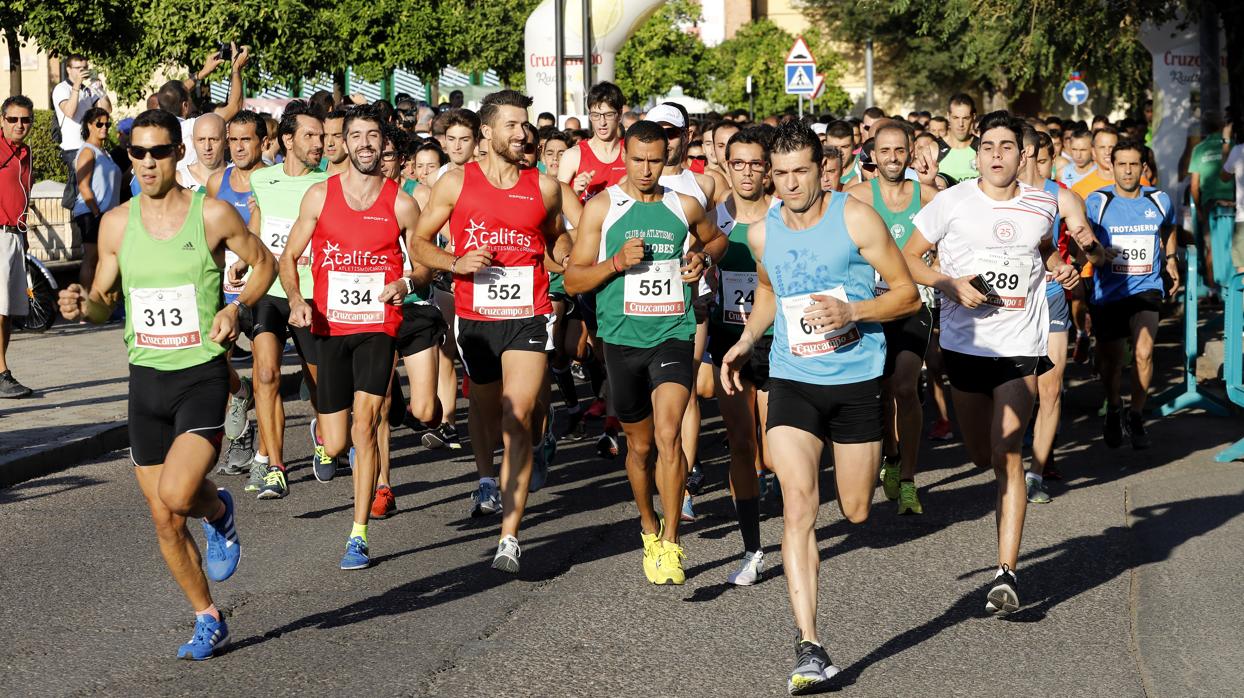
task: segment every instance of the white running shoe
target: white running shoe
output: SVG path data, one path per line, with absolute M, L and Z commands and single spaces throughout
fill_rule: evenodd
M 739 586 L 750 586 L 763 579 L 763 562 L 764 554 L 762 550 L 745 553 L 738 568 L 727 577 L 728 584 Z

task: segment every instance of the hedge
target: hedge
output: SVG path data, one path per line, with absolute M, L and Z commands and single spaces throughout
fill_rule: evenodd
M 35 120 L 31 131 L 24 142 L 31 147 L 33 161 L 34 181 L 50 180 L 64 182 L 66 178 L 63 164 L 60 155 L 60 145 L 52 140 L 50 128 L 54 118 L 52 110 L 35 110 Z

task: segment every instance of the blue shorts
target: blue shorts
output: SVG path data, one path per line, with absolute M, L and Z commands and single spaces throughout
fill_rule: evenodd
M 1047 302 L 1049 310 L 1049 333 L 1066 332 L 1070 330 L 1071 320 L 1069 306 L 1066 297 L 1066 293 L 1060 286 L 1056 292 L 1047 295 Z

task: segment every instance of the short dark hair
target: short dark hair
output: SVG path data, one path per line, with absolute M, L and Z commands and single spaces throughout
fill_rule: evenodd
M 354 121 L 359 120 L 369 121 L 381 127 L 387 124 L 378 110 L 374 105 L 366 104 L 359 105 L 350 110 L 343 122 L 343 135 L 348 131 L 350 126 Z
M 552 121 L 555 125 L 556 121 L 556 116 L 550 112 L 545 111 L 540 113 L 537 117 L 537 122 L 542 121 Z
M 181 117 L 181 105 L 189 100 L 189 95 L 181 81 L 177 80 L 169 80 L 160 87 L 156 94 L 159 108 L 177 117 Z
M 761 129 L 756 127 L 749 127 L 740 130 L 729 138 L 726 147 L 726 158 L 729 159 L 732 146 L 736 144 L 759 145 L 762 147 L 764 159 L 767 163 L 769 159 L 769 139 L 768 134 Z
M 545 127 L 552 129 L 546 132 L 542 128 L 541 139 L 541 143 L 546 145 L 552 141 L 562 141 L 568 148 L 570 145 L 570 137 L 565 133 L 552 127 Z
M 705 128 L 704 132 L 714 132 L 720 128 L 730 129 L 731 128 L 741 131 L 744 129 L 744 125 L 728 120 L 723 120 L 712 124 L 712 128 Z
M 828 137 L 841 138 L 854 138 L 854 126 L 849 121 L 843 120 L 835 120 L 826 125 L 826 131 L 825 135 Z
M 668 148 L 668 138 L 665 133 L 664 128 L 655 122 L 644 120 L 637 122 L 627 129 L 624 135 L 624 143 L 628 143 L 632 140 L 636 140 L 642 143 L 662 142 L 664 146 Z
M 162 109 L 155 109 L 142 112 L 134 120 L 131 133 L 140 128 L 161 128 L 168 133 L 171 145 L 182 145 L 182 136 L 181 125 L 176 116 L 169 112 Z
M 809 126 L 798 120 L 793 120 L 781 123 L 777 126 L 771 147 L 771 154 L 783 154 L 797 152 L 804 149 L 811 149 L 813 163 L 819 165 L 824 156 L 823 147 L 818 136 Z
M 1021 121 L 1022 125 L 1022 135 L 1023 139 L 1021 145 L 1025 152 L 1031 147 L 1035 156 L 1039 141 L 1038 136 L 1039 132 L 1035 129 L 1035 127 L 1026 121 Z
M 404 154 L 408 146 L 406 133 L 402 130 L 391 124 L 382 122 L 381 127 L 382 136 L 387 143 L 392 146 L 392 150 L 400 154 Z
M 1042 132 L 1037 132 L 1037 152 L 1044 149 L 1048 149 L 1052 157 L 1058 154 L 1054 143 L 1053 138 L 1050 134 Z
M 1070 131 L 1070 139 L 1088 138 L 1091 139 L 1093 134 L 1086 128 L 1078 125 Z
M 1063 123 L 1062 119 L 1056 116 L 1049 116 L 1044 119 L 1044 123 L 1048 126 L 1058 126 L 1059 128 L 1063 128 Z
M 350 113 L 351 109 L 344 107 L 337 107 L 328 112 L 324 117 L 324 121 L 331 119 L 344 119 Z
M 836 146 L 824 146 L 821 161 L 831 158 L 837 159 L 841 168 L 842 162 L 844 158 L 842 150 Z
M 1113 135 L 1117 137 L 1119 136 L 1119 130 L 1114 126 L 1108 123 L 1093 130 L 1091 134 L 1094 145 L 1098 135 L 1103 134 Z
M 943 116 L 939 115 L 930 118 L 930 123 L 934 123 L 934 122 L 949 126 L 949 122 L 947 118 Z
M 997 128 L 1004 128 L 1012 132 L 1018 146 L 1022 149 L 1025 143 L 1023 128 L 1028 125 L 1005 110 L 998 110 L 984 115 L 979 121 L 979 133 L 982 137 L 987 131 Z
M 436 133 L 436 122 L 441 122 L 441 133 L 447 132 L 450 127 L 461 126 L 470 129 L 475 138 L 480 138 L 480 131 L 481 119 L 474 111 L 463 108 L 449 110 L 438 116 L 434 125 L 433 132 Z
M 479 117 L 481 123 L 491 125 L 502 106 L 518 107 L 526 111 L 533 103 L 533 99 L 515 90 L 502 90 L 488 95 L 482 100 Z
M 1137 141 L 1129 139 L 1120 139 L 1111 150 L 1111 161 L 1113 162 L 1118 153 L 1124 151 L 1134 151 L 1138 153 L 1142 162 L 1144 161 L 1146 148 L 1143 144 Z
M 441 148 L 439 144 L 434 140 L 429 140 L 418 144 L 412 153 L 412 157 L 416 157 L 420 153 L 426 151 L 435 151 L 439 161 L 442 166 L 449 162 L 449 157 Z
M 976 104 L 974 100 L 970 95 L 961 92 L 955 94 L 949 99 L 948 108 L 958 105 L 965 105 L 969 107 L 972 114 L 976 114 Z
M 886 118 L 887 116 L 883 110 L 878 107 L 874 106 L 865 109 L 862 114 L 863 117 L 878 119 Z
M 292 136 L 297 130 L 299 115 L 323 121 L 321 117 L 311 106 L 307 101 L 298 99 L 291 101 L 286 105 L 279 123 L 276 134 L 279 152 L 283 155 L 287 154 L 283 138 L 287 135 Z
M 326 118 L 326 115 L 333 110 L 334 102 L 332 91 L 322 90 L 318 90 L 311 95 L 308 101 L 312 109 L 317 112 L 321 119 Z
M 18 94 L 19 95 L 13 95 L 5 99 L 0 107 L 0 114 L 6 113 L 10 107 L 15 107 L 27 109 L 33 113 L 34 109 L 32 100 L 26 96 Z
M 268 136 L 267 124 L 263 117 L 259 114 L 250 110 L 240 110 L 234 117 L 230 119 L 227 125 L 231 126 L 234 124 L 250 124 L 254 126 L 256 136 L 262 139 Z
M 624 104 L 624 98 L 622 92 L 618 86 L 611 82 L 603 81 L 592 86 L 588 93 L 586 103 L 589 110 L 594 105 L 603 103 L 620 112 Z
M 96 106 L 89 109 L 84 115 L 81 120 L 81 136 L 83 140 L 88 139 L 90 125 L 100 116 L 108 116 L 109 112 L 100 107 Z
M 369 105 L 374 108 L 381 123 L 392 123 L 396 114 L 395 110 L 391 104 L 385 100 L 381 99 L 375 101 Z
M 871 134 L 873 140 L 879 137 L 882 133 L 893 130 L 900 131 L 905 137 L 908 144 L 912 143 L 914 137 L 913 130 L 906 121 L 900 120 L 890 119 L 874 130 Z

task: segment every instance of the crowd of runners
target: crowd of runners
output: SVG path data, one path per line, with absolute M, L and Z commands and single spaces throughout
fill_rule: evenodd
M 492 93 L 475 112 L 455 104 L 438 112 L 403 96 L 393 104 L 338 104 L 326 93 L 288 103 L 278 120 L 228 105 L 193 119 L 183 83 L 171 82 L 129 127 L 134 197 L 102 216 L 90 286 L 70 285 L 59 297 L 64 317 L 105 323 L 123 303 L 130 370 L 129 425 L 136 476 L 152 513 L 161 552 L 196 615 L 194 635 L 177 656 L 206 660 L 227 643 L 229 632 L 208 586 L 232 576 L 241 553 L 233 498 L 244 492 L 266 501 L 292 496 L 287 470 L 307 466 L 319 482 L 352 475 L 354 504 L 340 569 L 367 569 L 373 544 L 368 521 L 392 515 L 391 430 L 412 428 L 429 449 L 472 449 L 478 481 L 469 494 L 469 515 L 500 520 L 492 568 L 510 574 L 520 571 L 522 519 L 529 495 L 547 485 L 559 440 L 594 438 L 600 458 L 623 457 L 639 516 L 635 562 L 652 585 L 685 583 L 680 523 L 692 521 L 705 474 L 697 456 L 702 402 L 715 400 L 729 442 L 729 489 L 738 519 L 740 558 L 723 579 L 741 587 L 758 582 L 778 541 L 761 539 L 760 501 L 781 501 L 785 525 L 780 547 L 797 632 L 791 694 L 823 690 L 838 672 L 817 635 L 819 470 L 831 462 L 841 513 L 854 524 L 866 521 L 878 484 L 899 515 L 923 514 L 918 482 L 923 441 L 961 438 L 968 458 L 997 478 L 997 568 L 981 583 L 984 611 L 1004 615 L 1021 607 L 1016 570 L 1027 504 L 1048 502 L 1066 361 L 1094 361 L 1104 396 L 1101 436 L 1108 447 L 1148 448 L 1145 414 L 1160 303 L 1181 287 L 1176 209 L 1158 183 L 1142 121 L 1086 123 L 978 112 L 971 96 L 952 96 L 943 115 L 890 116 L 872 107 L 858 119 L 771 117 L 752 124 L 744 112 L 694 119 L 676 102 L 630 112 L 617 86 L 600 82 L 587 94 L 587 129 L 560 129 L 551 113 L 529 123 L 532 100 L 513 89 Z M 315 452 L 309 464 L 287 462 L 280 365 L 291 339 L 314 416 L 307 434 Z M 249 338 L 250 375 L 239 374 L 230 358 L 242 334 Z M 200 520 L 207 543 L 203 556 L 186 526 Z M 459 395 L 468 399 L 466 435 L 456 421 Z M 3 112 L 21 117 L 30 103 L 12 97 Z M 1229 131 L 1222 137 L 1222 155 L 1238 160 Z

